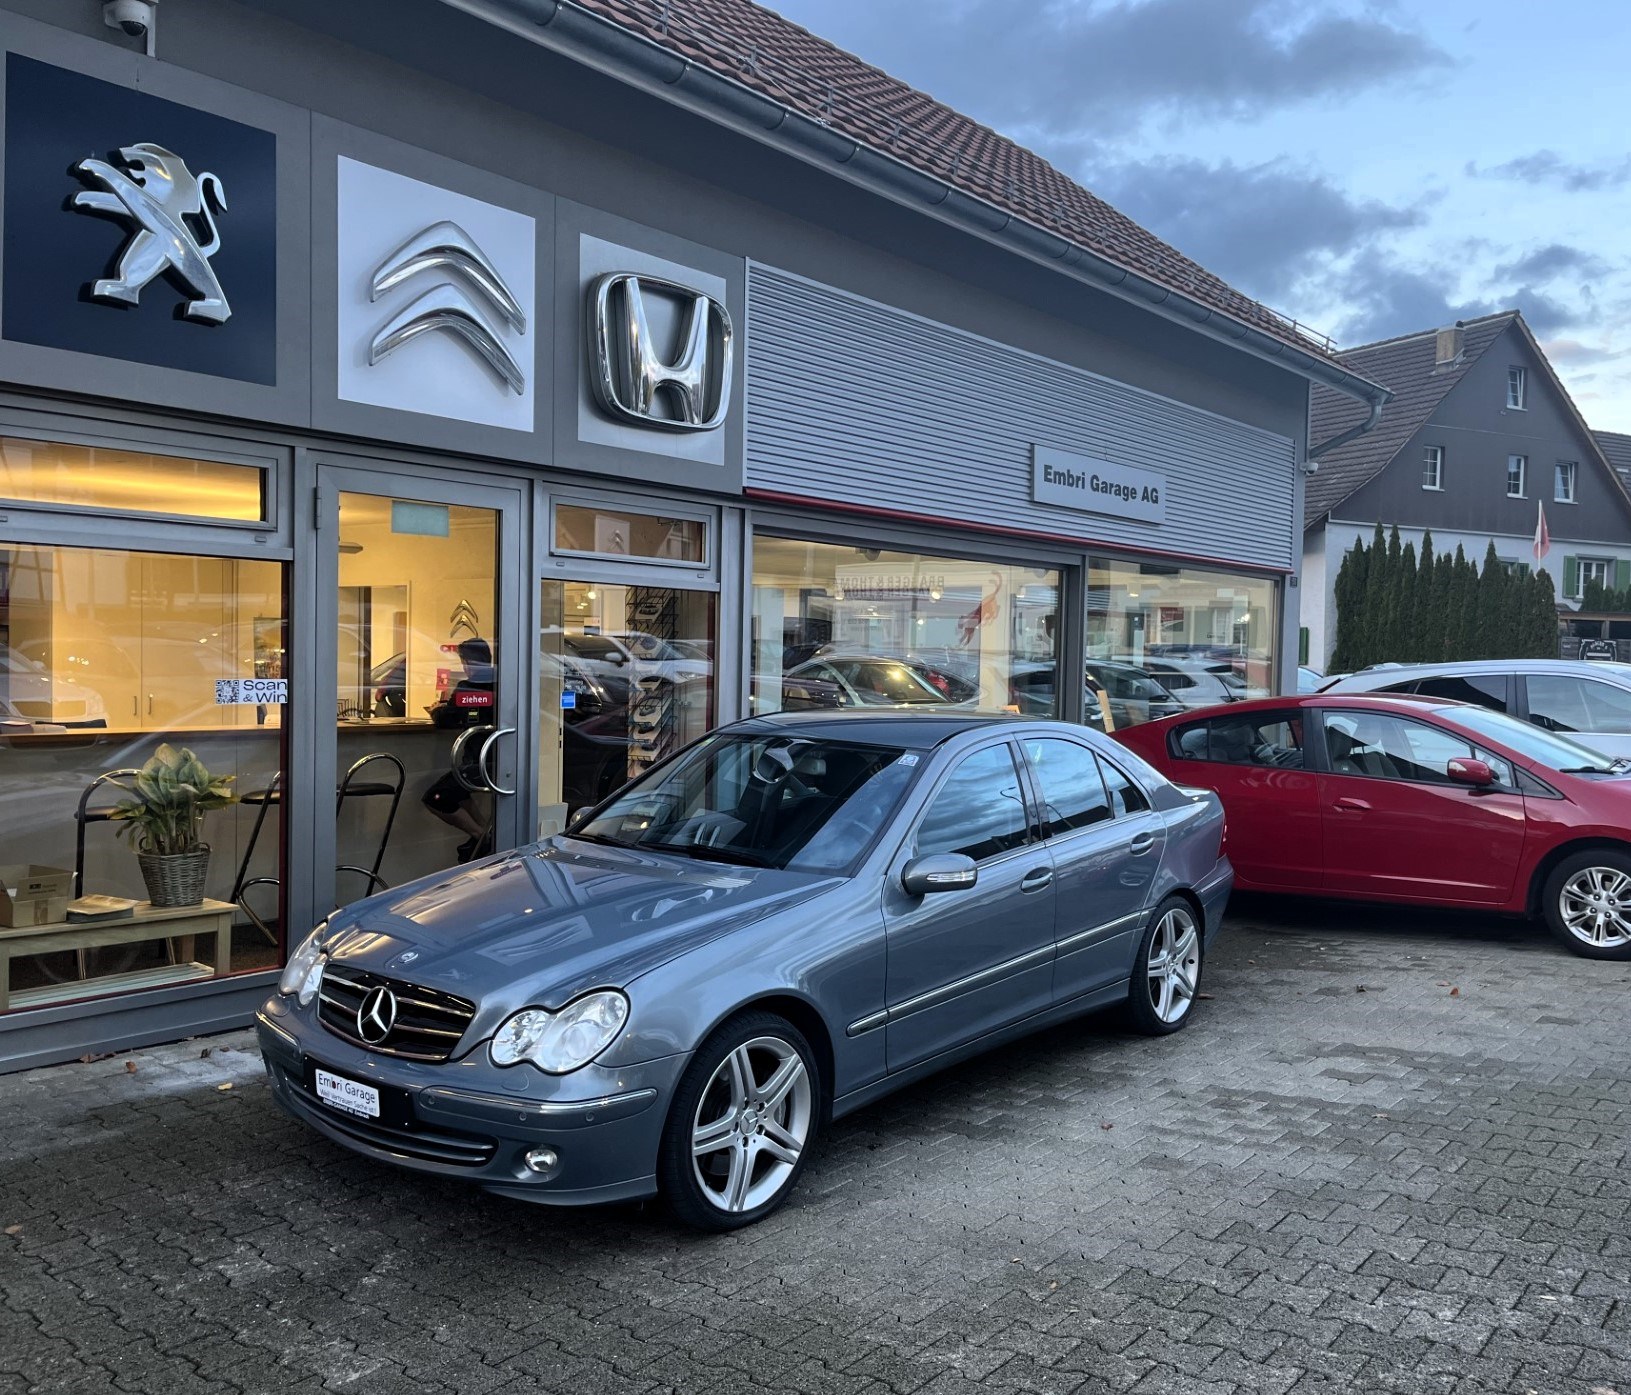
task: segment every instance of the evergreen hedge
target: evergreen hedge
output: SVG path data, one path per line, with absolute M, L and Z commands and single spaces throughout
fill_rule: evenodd
M 1507 571 L 1490 542 L 1481 569 L 1457 547 L 1454 555 L 1435 553 L 1430 532 L 1424 535 L 1419 555 L 1413 543 L 1401 544 L 1397 525 L 1387 534 L 1379 522 L 1369 543 L 1360 538 L 1345 556 L 1334 583 L 1337 635 L 1329 663 L 1332 672 L 1351 672 L 1382 662 L 1410 663 L 1505 658 L 1557 658 L 1559 627 L 1553 582 L 1547 572 Z M 1586 590 L 1585 609 L 1631 609 L 1631 593 L 1592 586 Z

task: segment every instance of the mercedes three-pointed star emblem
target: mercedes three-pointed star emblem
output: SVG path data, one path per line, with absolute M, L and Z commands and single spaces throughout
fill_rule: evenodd
M 397 1000 L 389 988 L 377 985 L 367 994 L 358 1008 L 356 1020 L 358 1036 L 365 1042 L 375 1046 L 382 1043 L 390 1034 L 395 1024 L 397 1012 Z

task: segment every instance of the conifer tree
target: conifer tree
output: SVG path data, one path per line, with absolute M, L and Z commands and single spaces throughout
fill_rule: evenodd
M 1478 659 L 1511 658 L 1514 637 L 1505 572 L 1492 539 L 1487 548 L 1477 594 L 1477 654 L 1470 656 Z
M 1417 567 L 1414 602 L 1409 617 L 1412 653 L 1416 662 L 1431 662 L 1436 660 L 1435 614 L 1438 608 L 1437 577 L 1433 544 L 1430 530 L 1425 530 Z
M 1466 557 L 1462 546 L 1458 543 L 1453 562 L 1453 582 L 1450 593 L 1450 615 L 1446 658 L 1461 661 L 1473 658 L 1477 647 L 1477 580 L 1475 567 Z
M 1451 649 L 1454 615 L 1455 589 L 1458 583 L 1455 557 L 1448 553 L 1439 553 L 1435 563 L 1435 601 L 1429 652 L 1433 661 L 1443 661 L 1452 658 Z
M 1360 667 L 1353 656 L 1364 651 L 1365 642 L 1364 633 L 1365 623 L 1364 604 L 1370 555 L 1362 538 L 1358 538 L 1345 555 L 1333 588 L 1336 612 L 1336 639 L 1328 662 L 1333 672 L 1348 672 Z
M 1418 567 L 1414 542 L 1405 542 L 1400 553 L 1397 572 L 1392 584 L 1392 602 L 1388 628 L 1389 638 L 1387 658 L 1400 663 L 1416 662 L 1418 653 L 1414 640 L 1418 594 Z
M 1355 668 L 1363 668 L 1387 658 L 1383 652 L 1389 594 L 1389 556 L 1382 526 L 1378 521 L 1369 549 L 1367 570 L 1362 603 L 1361 643 L 1353 656 Z

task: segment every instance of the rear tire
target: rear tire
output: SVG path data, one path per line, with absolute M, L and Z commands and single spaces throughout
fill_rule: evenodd
M 805 1037 L 787 1020 L 766 1011 L 747 1011 L 725 1022 L 698 1048 L 675 1093 L 660 1146 L 659 1185 L 676 1218 L 699 1230 L 721 1231 L 739 1228 L 763 1219 L 785 1202 L 803 1169 L 818 1132 L 821 1114 L 821 1083 L 815 1057 Z
M 1126 1012 L 1130 1027 L 1143 1034 L 1154 1036 L 1175 1033 L 1187 1024 L 1200 986 L 1204 956 L 1199 915 L 1186 899 L 1173 894 L 1157 906 L 1141 939 L 1134 962 Z
M 1564 859 L 1549 874 L 1542 893 L 1541 907 L 1548 926 L 1574 953 L 1587 958 L 1622 961 L 1631 959 L 1631 852 L 1604 848 L 1588 849 Z

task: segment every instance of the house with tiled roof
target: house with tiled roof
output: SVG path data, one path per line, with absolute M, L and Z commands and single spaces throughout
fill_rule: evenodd
M 1593 433 L 1601 450 L 1627 488 L 1631 491 L 1631 434 L 1598 430 Z
M 1335 643 L 1334 583 L 1345 554 L 1380 523 L 1419 547 L 1429 531 L 1438 554 L 1460 547 L 1479 564 L 1493 541 L 1498 557 L 1516 570 L 1542 569 L 1552 576 L 1562 611 L 1572 611 L 1592 581 L 1618 588 L 1631 583 L 1631 495 L 1608 457 L 1603 434 L 1590 431 L 1518 309 L 1514 309 L 1349 349 L 1339 356 L 1353 370 L 1389 387 L 1394 395 L 1376 428 L 1326 452 L 1305 489 L 1301 611 L 1308 662 L 1322 668 Z M 1318 440 L 1338 433 L 1363 417 L 1353 402 L 1316 386 L 1311 395 L 1311 434 Z M 1535 539 L 1543 518 L 1550 545 L 1538 557 Z

